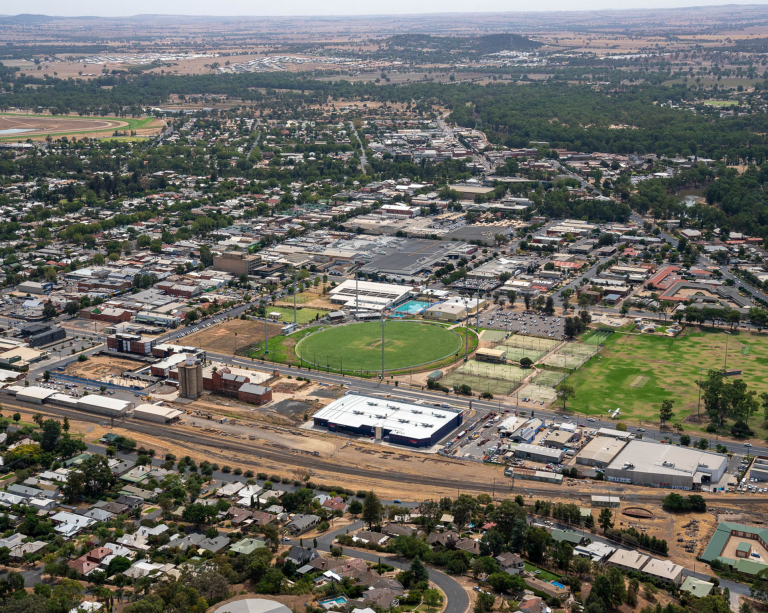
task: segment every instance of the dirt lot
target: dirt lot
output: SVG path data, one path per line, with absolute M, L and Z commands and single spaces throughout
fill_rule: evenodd
M 132 371 L 142 366 L 141 362 L 126 359 L 103 355 L 94 355 L 84 362 L 74 362 L 67 365 L 65 372 L 68 375 L 99 380 L 104 380 L 108 378 L 112 375 L 118 375 L 126 371 Z
M 196 332 L 183 339 L 183 344 L 199 347 L 208 351 L 227 354 L 247 355 L 249 348 L 264 341 L 264 323 L 245 320 L 233 319 Z M 282 324 L 267 324 L 269 339 L 280 334 Z

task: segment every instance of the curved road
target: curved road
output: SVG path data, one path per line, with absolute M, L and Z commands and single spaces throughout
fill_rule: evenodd
M 470 602 L 468 593 L 456 580 L 444 573 L 433 568 L 428 568 L 430 580 L 438 586 L 444 593 L 446 597 L 446 605 L 444 613 L 464 613 L 468 610 Z M 354 532 L 364 527 L 362 520 L 352 524 L 341 527 L 318 538 L 318 550 L 329 551 L 336 537 L 341 533 Z M 376 564 L 379 560 L 390 561 L 390 565 L 405 568 L 405 564 L 411 562 L 397 556 L 390 556 L 355 550 L 350 555 Z M 299 541 L 289 541 L 293 544 L 299 545 Z M 394 564 L 395 560 L 399 564 Z

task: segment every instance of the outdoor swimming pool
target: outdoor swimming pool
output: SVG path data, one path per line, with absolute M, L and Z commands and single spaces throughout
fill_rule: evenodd
M 431 303 L 423 301 L 411 300 L 396 308 L 393 314 L 395 316 L 412 316 L 420 313 L 424 310 L 429 307 Z
M 348 599 L 345 596 L 342 595 L 329 599 L 321 601 L 320 604 L 327 610 L 337 607 L 344 607 L 346 604 Z
M 562 584 L 556 581 L 551 581 L 550 583 L 556 587 L 563 589 L 565 589 L 565 586 Z

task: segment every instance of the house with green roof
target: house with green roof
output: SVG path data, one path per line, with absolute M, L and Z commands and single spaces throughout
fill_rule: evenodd
M 230 547 L 230 551 L 239 554 L 248 555 L 257 549 L 266 547 L 265 541 L 251 538 L 246 538 L 239 541 Z
M 572 530 L 552 529 L 551 535 L 554 541 L 559 542 L 565 541 L 568 542 L 575 547 L 582 544 L 586 539 L 582 533 Z
M 702 598 L 709 595 L 715 584 L 709 582 L 703 581 L 691 576 L 687 576 L 680 588 L 680 591 L 688 593 L 695 597 Z

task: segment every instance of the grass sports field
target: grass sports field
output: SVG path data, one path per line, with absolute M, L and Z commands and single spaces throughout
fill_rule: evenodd
M 768 390 L 765 370 L 768 365 L 768 336 L 744 332 L 735 332 L 729 335 L 719 330 L 696 330 L 688 328 L 676 338 L 648 335 L 613 334 L 606 340 L 601 354 L 570 376 L 566 382 L 575 389 L 576 395 L 570 402 L 571 408 L 577 412 L 604 415 L 610 410 L 621 408 L 622 418 L 636 423 L 638 419 L 658 421 L 658 412 L 663 399 L 675 400 L 673 424 L 682 422 L 685 417 L 697 411 L 699 371 L 704 378 L 709 369 L 723 369 L 725 364 L 726 342 L 728 351 L 727 368 L 742 371 L 749 390 L 755 390 L 758 394 Z M 755 416 L 750 421 L 750 426 L 762 434 L 762 418 Z
M 324 317 L 329 311 L 309 308 L 297 308 L 296 312 L 296 320 L 298 324 L 303 324 L 315 321 L 316 317 Z M 293 309 L 291 308 L 270 306 L 267 309 L 267 313 L 278 312 L 282 314 L 282 319 L 276 321 L 284 325 L 291 323 L 293 323 Z M 297 307 L 299 306 L 298 300 L 297 302 Z
M 327 328 L 304 339 L 296 347 L 296 353 L 304 360 L 322 368 L 328 367 L 337 370 L 342 368 L 347 371 L 381 371 L 381 341 L 382 331 L 380 321 L 346 325 L 334 328 Z M 435 362 L 457 353 L 462 347 L 462 339 L 458 334 L 439 326 L 410 322 L 391 322 L 386 322 L 384 354 L 385 353 L 385 370 L 397 370 Z

